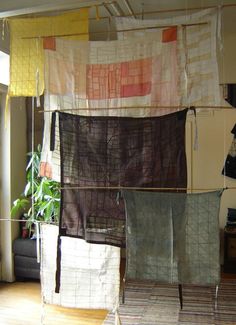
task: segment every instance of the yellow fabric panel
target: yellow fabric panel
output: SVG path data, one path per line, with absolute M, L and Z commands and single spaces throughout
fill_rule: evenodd
M 63 35 L 83 33 L 83 35 L 76 35 L 65 38 L 81 40 L 88 40 L 88 8 L 77 11 L 56 16 L 34 18 L 16 19 L 9 19 L 11 41 L 10 39 L 10 75 L 9 96 L 33 96 L 42 95 L 44 88 L 44 61 L 43 42 L 41 37 L 50 36 L 59 36 Z M 38 83 L 36 78 L 38 70 Z M 33 37 L 30 39 L 24 39 L 28 37 Z M 36 89 L 38 86 L 38 93 Z

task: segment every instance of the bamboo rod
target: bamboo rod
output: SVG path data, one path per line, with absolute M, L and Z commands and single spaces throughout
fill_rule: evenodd
M 123 106 L 121 107 L 105 107 L 97 108 L 99 107 L 93 108 L 87 107 L 66 109 L 54 110 L 40 110 L 37 112 L 41 113 L 45 113 L 49 112 L 51 113 L 56 112 L 60 112 L 83 111 L 91 111 L 110 110 L 117 110 L 138 109 L 177 109 L 181 110 L 183 109 L 187 109 L 187 107 L 185 106 Z M 208 106 L 204 105 L 206 106 L 193 106 L 193 108 L 198 109 L 235 109 L 234 107 L 230 106 Z
M 168 187 L 169 188 L 157 187 L 134 187 L 116 186 L 70 186 L 66 187 L 62 187 L 59 189 L 64 190 L 74 190 L 72 189 L 81 190 L 132 190 L 151 191 L 159 191 L 157 190 L 166 191 L 171 191 L 169 190 L 176 191 L 202 191 L 219 191 L 229 189 L 231 190 L 236 189 L 236 187 L 224 188 L 178 188 L 172 187 L 174 188 Z
M 62 34 L 41 36 L 41 35 L 30 37 L 23 37 L 20 39 L 35 39 L 39 38 L 60 37 L 82 36 L 84 35 L 103 34 L 108 32 L 107 30 L 103 30 L 105 31 L 96 31 L 85 33 L 74 33 Z M 109 32 L 118 33 L 123 32 L 137 31 L 146 30 L 156 29 L 163 28 L 167 28 L 175 26 L 173 25 L 164 25 L 160 26 L 156 26 L 142 27 L 138 28 L 126 29 L 110 31 Z M 183 24 L 180 26 L 186 27 L 193 26 L 206 25 L 209 23 L 205 22 L 199 22 L 201 23 Z

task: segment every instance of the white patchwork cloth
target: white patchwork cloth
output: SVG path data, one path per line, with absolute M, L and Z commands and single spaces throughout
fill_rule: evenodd
M 136 38 L 138 43 L 138 38 L 144 38 L 151 33 L 155 33 L 156 29 L 144 29 L 149 27 L 168 26 L 178 26 L 178 40 L 177 44 L 178 60 L 180 67 L 180 90 L 181 104 L 188 106 L 214 106 L 223 105 L 228 106 L 221 97 L 219 83 L 218 64 L 216 54 L 216 40 L 220 33 L 220 22 L 218 19 L 218 9 L 207 9 L 195 13 L 155 20 L 141 20 L 132 18 L 116 17 L 115 19 L 117 31 L 127 30 L 124 32 L 118 32 L 118 39 L 130 40 Z M 133 29 L 139 29 L 145 28 L 138 31 Z
M 140 117 L 165 115 L 174 112 L 172 106 L 179 106 L 180 102 L 179 89 L 179 70 L 177 56 L 177 27 L 158 29 L 159 30 L 138 41 L 134 40 L 126 40 L 105 42 L 103 41 L 91 42 L 56 39 L 52 46 L 45 50 L 46 67 L 45 72 L 45 110 L 67 110 L 71 113 L 83 115 L 118 116 Z M 41 176 L 47 176 L 60 182 L 60 163 L 58 123 L 56 123 L 56 137 L 55 148 L 53 152 L 49 151 L 50 136 L 50 126 L 51 114 L 45 111 L 45 120 L 44 135 L 41 162 Z M 147 106 L 156 106 L 165 108 L 148 109 Z M 131 109 L 120 109 L 120 107 L 131 107 Z M 71 110 L 81 108 L 82 106 L 86 110 Z M 99 108 L 99 110 L 92 110 L 92 108 Z M 139 107 L 147 107 L 143 109 Z
M 60 294 L 55 293 L 55 279 L 56 265 L 57 245 L 58 227 L 53 225 L 41 225 L 41 288 L 43 295 L 44 303 L 60 305 L 66 307 L 92 309 L 98 309 L 117 310 L 119 299 L 120 271 L 119 273 L 120 261 L 120 248 L 107 245 L 90 244 L 81 239 L 66 237 L 61 237 L 62 242 L 61 251 L 61 279 Z

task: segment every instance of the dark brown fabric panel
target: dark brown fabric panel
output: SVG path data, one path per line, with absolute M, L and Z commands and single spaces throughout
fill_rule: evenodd
M 145 118 L 110 117 L 86 117 L 59 112 L 61 163 L 61 184 L 64 189 L 63 194 L 61 213 L 60 232 L 70 236 L 80 237 L 90 242 L 104 243 L 119 246 L 125 246 L 125 214 L 124 203 L 121 198 L 117 199 L 118 190 L 77 189 L 85 186 L 98 187 L 120 186 L 125 187 L 138 187 L 185 188 L 187 184 L 187 173 L 185 147 L 185 127 L 187 108 L 186 110 L 159 117 Z M 68 189 L 75 186 L 76 189 Z

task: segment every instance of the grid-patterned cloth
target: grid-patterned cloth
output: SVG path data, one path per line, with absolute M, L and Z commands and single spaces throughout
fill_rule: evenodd
M 178 193 L 151 193 L 139 191 L 129 191 L 125 190 L 123 193 L 125 201 L 126 211 L 127 258 L 126 279 L 148 280 L 171 283 L 186 283 L 210 285 L 219 284 L 220 278 L 219 241 L 219 223 L 218 218 L 221 193 L 218 191 L 194 194 Z
M 117 32 L 118 39 L 123 40 L 130 40 L 138 42 L 149 35 L 155 33 L 155 29 L 148 27 L 175 26 L 181 26 L 177 31 L 177 51 L 178 63 L 180 71 L 179 80 L 179 94 L 181 104 L 187 106 L 228 105 L 223 99 L 220 92 L 218 67 L 216 53 L 216 38 L 220 33 L 219 10 L 214 8 L 199 11 L 191 14 L 178 15 L 174 17 L 168 17 L 156 20 L 153 19 L 145 20 L 123 17 L 115 17 L 116 27 L 118 31 L 125 30 L 124 32 Z M 142 29 L 137 31 L 136 29 Z
M 46 64 L 45 71 L 45 110 L 71 110 L 70 113 L 81 115 L 141 117 L 160 116 L 177 111 L 180 103 L 179 90 L 179 72 L 176 48 L 177 44 L 177 27 L 160 29 L 153 34 L 149 35 L 138 42 L 130 40 L 124 41 L 100 41 L 93 42 L 69 41 L 58 39 L 48 45 L 45 51 Z M 42 176 L 48 175 L 55 180 L 60 181 L 60 168 L 59 141 L 57 137 L 54 152 L 50 152 L 48 137 L 51 116 L 50 112 L 45 112 L 45 118 L 44 137 L 43 141 L 41 173 Z M 150 109 L 149 105 L 158 105 L 158 108 Z M 131 109 L 120 109 L 120 107 L 131 107 Z M 56 136 L 59 132 L 56 123 Z M 86 110 L 79 110 L 82 106 Z
M 41 282 L 43 298 L 45 303 L 60 305 L 66 307 L 113 310 L 118 306 L 119 298 L 119 292 L 120 274 L 119 270 L 120 262 L 120 248 L 111 246 L 91 244 L 87 243 L 83 240 L 75 238 L 62 237 L 61 246 L 61 279 L 60 294 L 55 293 L 55 282 L 57 247 L 58 226 L 42 224 L 41 229 Z
M 60 234 L 83 238 L 90 242 L 98 242 L 121 246 L 125 245 L 125 233 L 124 224 L 125 214 L 123 200 L 117 198 L 118 190 L 107 190 L 106 187 L 138 187 L 185 188 L 187 184 L 187 176 L 185 146 L 185 125 L 187 109 L 183 111 L 159 117 L 149 118 L 87 117 L 63 113 L 59 113 L 61 161 L 61 186 L 62 184 Z M 79 189 L 79 187 L 91 187 L 95 189 Z M 105 189 L 96 189 L 96 187 L 105 187 Z
M 9 96 L 38 96 L 43 94 L 44 90 L 44 54 L 42 37 L 58 35 L 65 35 L 79 33 L 83 33 L 83 35 L 75 35 L 67 38 L 88 40 L 88 8 L 73 12 L 55 16 L 31 18 L 18 18 L 9 20 L 11 37 L 10 42 L 11 47 L 10 66 L 10 75 Z M 48 43 L 46 39 L 44 43 Z

